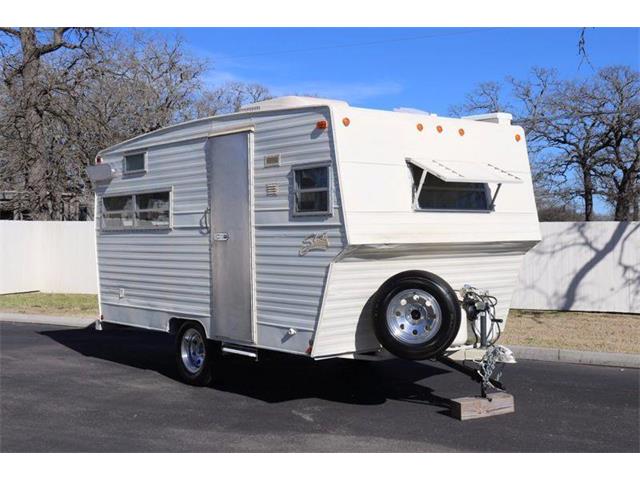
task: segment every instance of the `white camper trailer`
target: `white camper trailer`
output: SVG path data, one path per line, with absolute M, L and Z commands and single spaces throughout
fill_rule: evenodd
M 300 97 L 282 97 L 249 105 L 237 113 L 191 121 L 145 134 L 104 150 L 88 170 L 96 188 L 96 242 L 99 277 L 100 326 L 105 322 L 175 333 L 177 366 L 186 382 L 205 383 L 211 375 L 211 358 L 220 350 L 254 356 L 262 348 L 321 359 L 359 356 L 383 349 L 403 358 L 422 359 L 463 352 L 491 343 L 504 328 L 510 301 L 523 255 L 541 239 L 523 130 L 511 124 L 509 114 L 497 113 L 461 118 L 447 118 L 417 111 L 392 112 L 352 107 L 342 101 Z M 469 284 L 489 292 L 489 297 L 463 286 Z M 484 298 L 487 313 L 477 305 Z

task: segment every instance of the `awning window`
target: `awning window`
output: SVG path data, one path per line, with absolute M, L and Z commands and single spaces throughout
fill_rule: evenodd
M 489 163 L 485 163 L 455 160 L 456 161 L 440 161 L 432 159 L 417 159 L 409 158 L 406 160 L 433 175 L 446 182 L 475 183 L 492 183 L 496 184 L 509 183 L 522 183 L 523 181 L 514 174 L 499 168 Z
M 503 183 L 522 183 L 521 179 L 512 173 L 503 170 L 491 164 L 461 161 L 450 161 L 444 162 L 431 159 L 413 159 L 407 158 L 407 163 L 410 168 L 413 180 L 413 202 L 415 210 L 493 211 L 495 200 Z M 492 198 L 488 184 L 498 184 Z

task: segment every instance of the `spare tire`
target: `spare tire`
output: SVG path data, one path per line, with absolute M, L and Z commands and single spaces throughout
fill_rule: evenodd
M 428 272 L 416 270 L 403 272 L 387 280 L 378 290 L 373 307 L 373 325 L 378 340 L 383 347 L 391 353 L 401 358 L 416 360 L 421 360 L 438 357 L 451 345 L 459 329 L 461 320 L 460 304 L 454 291 L 448 283 L 438 276 Z

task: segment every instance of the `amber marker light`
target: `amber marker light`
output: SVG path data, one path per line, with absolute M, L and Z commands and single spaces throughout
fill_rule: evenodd
M 422 124 L 420 123 L 419 122 L 416 126 L 417 130 L 421 132 L 422 130 L 423 132 L 423 128 L 424 128 Z
M 516 134 L 515 137 L 515 139 L 518 143 L 521 139 L 521 138 L 520 134 Z
M 436 130 L 439 132 L 437 133 L 442 133 L 443 131 L 443 127 L 440 125 L 439 124 L 436 128 Z
M 464 129 L 460 128 L 458 131 L 458 132 L 460 136 L 464 136 L 465 132 Z
M 316 128 L 319 129 L 327 129 L 328 125 L 328 122 L 325 120 L 321 120 L 316 123 Z
M 343 125 L 345 126 L 349 126 L 350 124 L 350 119 L 348 117 L 344 117 L 342 120 Z

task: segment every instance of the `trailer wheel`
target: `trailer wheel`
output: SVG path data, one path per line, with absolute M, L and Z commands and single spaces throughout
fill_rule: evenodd
M 199 386 L 208 385 L 212 379 L 212 361 L 213 351 L 206 337 L 203 327 L 197 322 L 185 322 L 180 327 L 176 336 L 175 351 L 178 370 L 180 376 L 183 381 L 189 384 Z
M 450 345 L 458 332 L 460 324 L 460 307 L 455 291 L 441 278 L 428 272 L 420 271 L 407 271 L 392 277 L 381 286 L 377 293 L 373 311 L 373 321 L 375 333 L 380 344 L 391 353 L 401 358 L 416 360 L 435 358 L 444 352 Z

